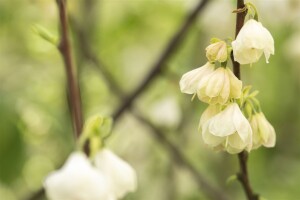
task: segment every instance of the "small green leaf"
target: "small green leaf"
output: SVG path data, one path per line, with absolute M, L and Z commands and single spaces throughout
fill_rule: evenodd
M 238 178 L 236 174 L 232 175 L 231 176 L 227 178 L 226 183 L 227 185 L 231 183 L 236 180 L 238 179 L 236 178 Z
M 99 115 L 95 115 L 95 116 L 90 117 L 85 123 L 82 134 L 81 135 L 79 141 L 79 147 L 82 148 L 87 140 L 89 140 L 94 143 L 92 144 L 97 144 L 96 146 L 99 144 L 103 144 L 103 138 L 107 137 L 110 133 L 112 129 L 113 120 L 109 117 L 103 117 Z M 96 140 L 99 140 L 99 142 L 96 142 Z
M 222 41 L 218 38 L 211 38 L 210 41 L 211 44 Z
M 261 196 L 259 196 L 259 200 L 269 200 Z
M 51 33 L 45 28 L 37 24 L 32 26 L 32 31 L 45 40 L 50 43 L 56 46 L 57 46 L 58 42 L 58 39 Z

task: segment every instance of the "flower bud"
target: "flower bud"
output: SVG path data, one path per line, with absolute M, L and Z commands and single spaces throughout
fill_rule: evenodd
M 227 60 L 228 56 L 227 50 L 227 46 L 226 42 L 222 41 L 221 41 L 214 43 L 210 45 L 206 48 L 206 55 L 207 59 L 211 62 L 215 62 L 217 61 L 221 63 L 221 62 L 225 62 Z
M 205 143 L 215 149 L 220 150 L 224 150 L 229 153 L 234 154 L 239 153 L 245 149 L 250 152 L 252 145 L 252 132 L 251 127 L 248 121 L 244 116 L 241 111 L 239 107 L 236 103 L 231 103 L 222 111 L 215 115 L 204 123 L 201 128 L 202 128 L 202 136 Z
M 242 64 L 249 64 L 257 62 L 264 52 L 267 64 L 271 54 L 274 55 L 274 41 L 272 36 L 268 30 L 264 27 L 263 27 L 261 23 L 253 19 L 249 19 L 242 28 L 237 36 L 236 40 L 232 42 L 232 46 L 233 50 L 234 60 Z
M 214 72 L 209 75 L 206 76 L 199 84 L 199 88 L 197 92 L 198 98 L 202 101 L 211 104 L 225 104 L 231 98 L 240 98 L 241 94 L 242 86 L 242 82 L 238 79 L 235 76 L 231 71 L 230 69 L 221 67 L 217 69 Z
M 251 117 L 250 124 L 251 125 L 253 132 L 253 149 L 255 149 L 261 146 L 262 145 L 266 147 L 273 147 L 275 146 L 276 138 L 276 134 L 274 129 L 272 125 L 267 120 L 262 112 L 260 112 L 255 114 Z

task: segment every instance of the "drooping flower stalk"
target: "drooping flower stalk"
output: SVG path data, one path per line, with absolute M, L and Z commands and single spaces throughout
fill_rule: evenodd
M 240 171 L 237 176 L 242 185 L 248 200 L 259 200 L 259 195 L 253 192 L 253 190 L 250 184 L 247 166 L 248 154 L 248 153 L 244 151 L 240 153 L 239 152 L 238 156 L 240 168 Z M 235 37 L 237 37 L 244 24 L 245 17 L 247 13 L 247 9 L 243 12 L 239 12 L 237 13 L 236 22 L 236 30 Z M 240 70 L 240 63 L 239 63 L 234 59 L 233 52 L 231 53 L 231 57 L 233 64 L 233 69 L 235 76 L 239 79 L 241 79 Z M 244 0 L 237 0 L 237 9 L 241 9 L 245 8 Z

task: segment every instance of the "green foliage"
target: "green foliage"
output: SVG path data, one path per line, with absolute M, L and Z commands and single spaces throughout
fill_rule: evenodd
M 57 33 L 57 12 L 54 0 L 38 1 L 0 0 L 0 57 L 1 61 L 0 78 L 0 199 L 6 199 L 1 196 L 2 186 L 16 199 L 23 199 L 41 186 L 45 175 L 64 161 L 70 151 L 75 149 L 70 116 L 68 110 L 63 63 L 59 54 L 52 44 L 45 42 L 30 30 L 31 24 L 39 24 L 52 33 Z M 134 90 L 143 79 L 169 39 L 178 28 L 186 15 L 194 6 L 196 1 L 188 0 L 167 0 L 155 1 L 151 0 L 87 1 L 95 3 L 91 11 L 84 12 L 83 0 L 70 2 L 71 27 L 73 31 L 72 45 L 76 45 L 75 51 L 85 116 L 91 116 L 96 113 L 110 117 L 124 99 L 119 99 L 92 61 L 83 57 L 76 32 L 76 27 L 83 27 L 87 32 L 88 45 L 103 64 L 126 94 Z M 286 3 L 289 12 L 280 15 L 284 10 L 282 6 L 273 8 L 280 3 L 290 1 L 257 1 L 260 20 L 274 36 L 276 54 L 270 58 L 270 65 L 262 59 L 251 67 L 242 65 L 241 72 L 244 84 L 253 83 L 253 87 L 261 92 L 258 97 L 268 120 L 273 124 L 277 134 L 277 143 L 274 149 L 261 149 L 251 152 L 249 159 L 249 171 L 253 187 L 267 199 L 278 200 L 299 198 L 300 163 L 299 154 L 300 129 L 299 84 L 299 56 L 291 59 L 293 48 L 286 48 L 287 41 L 294 35 L 300 34 L 297 30 L 297 21 L 292 12 L 299 13 L 299 6 L 296 0 L 292 8 Z M 133 111 L 149 114 L 162 99 L 173 98 L 181 115 L 180 122 L 173 127 L 164 128 L 163 132 L 170 138 L 205 177 L 214 185 L 231 194 L 231 199 L 244 199 L 239 183 L 226 185 L 226 179 L 238 171 L 236 157 L 213 152 L 201 142 L 201 136 L 197 131 L 197 125 L 204 106 L 195 99 L 191 104 L 190 96 L 180 94 L 178 82 L 182 74 L 194 68 L 202 66 L 206 61 L 204 50 L 212 36 L 223 38 L 228 35 L 234 36 L 235 15 L 231 13 L 237 1 L 220 0 L 211 2 L 187 35 L 183 43 L 155 80 L 132 105 Z M 105 144 L 129 162 L 137 170 L 139 178 L 138 191 L 125 198 L 129 200 L 163 200 L 167 199 L 180 200 L 208 200 L 205 196 L 205 191 L 198 187 L 193 176 L 171 155 L 163 142 L 152 133 L 151 129 L 133 116 L 131 112 L 126 112 L 114 125 L 112 135 Z M 160 113 L 163 122 L 168 111 Z M 89 13 L 90 18 L 83 13 Z
M 14 181 L 21 176 L 22 172 L 23 165 L 25 160 L 25 146 L 21 131 L 18 126 L 20 120 L 15 111 L 6 103 L 0 100 L 0 126 L 1 130 L 0 139 L 0 179 L 3 183 L 10 184 Z

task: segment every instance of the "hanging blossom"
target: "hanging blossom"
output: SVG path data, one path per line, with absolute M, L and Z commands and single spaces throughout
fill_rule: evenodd
M 267 64 L 269 61 L 270 54 L 274 55 L 274 40 L 272 36 L 268 30 L 259 22 L 253 19 L 249 19 L 242 28 L 237 36 L 236 40 L 232 42 L 232 46 L 234 58 L 234 60 L 242 64 L 251 64 L 257 62 L 264 52 Z
M 118 199 L 124 197 L 128 192 L 132 192 L 136 190 L 137 186 L 137 178 L 135 170 L 126 162 L 117 156 L 111 151 L 107 149 L 103 149 L 95 155 L 95 167 L 101 172 L 105 174 L 108 178 L 110 185 L 111 188 Z
M 201 67 L 195 69 L 184 74 L 181 79 L 179 84 L 181 92 L 189 94 L 196 94 L 199 88 L 199 85 L 203 79 L 203 78 L 207 76 L 213 72 L 215 68 L 214 64 L 207 62 L 206 64 Z
M 73 152 L 69 157 L 66 163 L 61 169 L 49 174 L 44 183 L 47 196 L 50 200 L 115 200 L 114 196 L 108 183 L 108 181 L 105 175 L 94 167 L 83 153 L 79 152 Z
M 276 135 L 275 131 L 273 127 L 266 118 L 262 112 L 260 112 L 253 115 L 250 120 L 250 124 L 252 128 L 253 132 L 253 149 L 255 149 L 261 146 L 262 145 L 266 147 L 274 147 L 275 145 L 276 139 Z
M 234 154 L 239 153 L 244 150 L 250 151 L 252 146 L 252 130 L 250 125 L 248 121 L 244 116 L 241 111 L 239 107 L 236 103 L 231 103 L 222 111 L 212 117 L 211 116 L 217 111 L 217 107 L 208 107 L 209 110 L 204 111 L 205 114 L 200 121 L 200 127 L 202 134 L 203 139 L 206 144 L 217 150 L 224 150 L 229 153 Z
M 123 197 L 126 193 L 135 191 L 137 186 L 136 174 L 133 168 L 127 163 L 108 150 L 105 149 L 98 152 L 95 158 L 95 166 L 82 152 L 75 152 L 71 154 L 63 167 L 59 170 L 52 173 L 45 179 L 44 185 L 48 199 L 50 200 L 116 200 Z
M 236 77 L 229 68 L 226 68 L 220 67 L 217 69 L 212 73 L 203 78 L 201 82 L 199 83 L 197 93 L 198 97 L 200 100 L 209 104 L 223 104 L 227 103 L 230 98 L 236 98 L 234 99 L 240 98 L 241 94 L 242 84 L 242 82 L 238 79 Z

